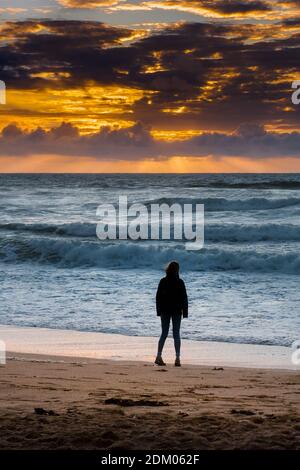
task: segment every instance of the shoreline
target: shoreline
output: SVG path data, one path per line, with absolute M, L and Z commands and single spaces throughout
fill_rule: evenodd
M 0 340 L 4 341 L 6 345 L 7 356 L 17 354 L 73 358 L 133 362 L 142 362 L 153 363 L 156 354 L 157 338 L 152 337 L 130 336 L 117 334 L 85 332 L 70 330 L 62 330 L 45 328 L 23 327 L 18 327 L 7 325 L 0 325 Z M 299 366 L 293 364 L 291 358 L 292 348 L 280 346 L 273 346 L 188 340 L 182 339 L 182 361 L 184 365 L 211 366 L 222 367 L 220 366 L 243 368 L 289 370 L 295 371 L 299 370 Z M 165 345 L 164 356 L 167 363 L 174 363 L 174 353 L 173 340 L 170 336 Z

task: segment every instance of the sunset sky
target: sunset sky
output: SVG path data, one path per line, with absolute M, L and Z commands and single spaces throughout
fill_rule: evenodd
M 300 0 L 56 0 L 0 0 L 0 80 L 4 80 L 7 90 L 7 104 L 0 106 L 0 172 L 265 172 L 300 171 L 300 106 L 291 104 L 292 82 L 300 79 Z

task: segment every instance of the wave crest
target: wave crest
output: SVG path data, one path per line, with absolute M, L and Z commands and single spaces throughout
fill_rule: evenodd
M 95 241 L 85 241 L 62 239 L 57 239 L 44 237 L 18 240 L 6 238 L 0 240 L 0 258 L 7 262 L 23 262 L 54 263 L 64 267 L 90 267 L 113 268 L 146 268 L 159 269 L 171 259 L 177 259 L 186 270 L 205 271 L 228 271 L 257 272 L 273 272 L 300 275 L 300 254 L 296 251 L 284 253 L 268 252 L 259 253 L 253 250 L 210 248 L 205 248 L 199 251 L 186 251 L 184 244 L 173 245 L 169 247 L 165 245 L 141 242 L 123 243 L 115 243 Z

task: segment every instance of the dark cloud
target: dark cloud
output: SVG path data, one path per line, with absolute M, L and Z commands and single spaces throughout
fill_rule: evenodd
M 89 156 L 99 160 L 138 160 L 146 158 L 158 160 L 172 156 L 184 156 L 205 157 L 209 156 L 216 159 L 226 156 L 233 157 L 246 157 L 255 160 L 266 158 L 300 157 L 300 132 L 278 134 L 266 131 L 263 126 L 244 123 L 234 132 L 230 134 L 218 133 L 206 133 L 188 140 L 172 142 L 167 142 L 156 140 L 152 137 L 149 128 L 139 123 L 127 129 L 117 129 L 104 128 L 92 135 L 80 136 L 77 130 L 71 124 L 63 123 L 62 125 L 49 131 L 40 128 L 30 132 L 24 132 L 14 125 L 7 126 L 0 137 L 0 155 L 5 156 L 47 155 L 78 156 Z
M 281 25 L 277 26 L 279 35 L 278 39 L 269 40 L 268 37 L 254 42 L 252 38 L 259 34 L 259 28 L 251 25 L 239 26 L 194 23 L 167 29 L 160 34 L 154 35 L 140 41 L 138 46 L 150 56 L 151 51 L 158 53 L 162 71 L 146 75 L 140 74 L 140 83 L 159 92 L 153 99 L 152 110 L 160 124 L 166 123 L 168 119 L 174 122 L 186 122 L 197 127 L 197 121 L 201 125 L 204 120 L 207 128 L 233 128 L 247 116 L 248 121 L 257 121 L 258 116 L 261 121 L 268 123 L 280 120 L 293 123 L 299 123 L 299 109 L 287 114 L 284 110 L 290 103 L 291 89 L 291 76 L 297 77 L 300 70 L 300 36 L 294 35 L 284 38 L 280 38 Z M 159 112 L 162 108 L 186 106 L 185 112 L 175 116 L 170 113 L 163 118 Z M 150 123 L 154 121 L 150 108 L 147 114 L 136 104 L 137 118 Z
M 155 155 L 158 148 L 148 129 L 139 123 L 127 129 L 114 129 L 107 127 L 102 128 L 99 132 L 92 135 L 84 136 L 80 136 L 77 129 L 71 124 L 67 123 L 63 123 L 59 126 L 54 128 L 49 131 L 39 128 L 33 131 L 29 132 L 22 131 L 18 126 L 11 124 L 4 128 L 0 136 L 0 155 L 8 155 L 19 156 L 50 154 L 80 156 L 91 156 L 102 159 L 117 159 L 121 160 L 136 159 L 148 154 Z
M 221 0 L 223 1 L 205 2 L 210 4 L 210 8 L 215 9 L 215 10 L 225 14 L 242 13 L 257 12 L 268 11 L 272 10 L 270 4 L 266 2 L 257 0 L 258 1 L 251 1 L 225 0 Z
M 300 26 L 300 16 L 299 18 L 295 18 L 284 20 L 282 23 L 282 27 L 286 28 L 290 27 L 293 28 L 299 26 Z
M 257 12 L 264 12 L 271 11 L 272 7 L 269 1 L 259 0 L 165 0 L 167 1 L 162 0 L 161 3 L 172 4 L 177 5 L 188 6 L 201 9 L 204 8 L 213 12 L 221 13 L 222 15 L 245 14 Z
M 10 22 L 2 29 L 4 40 L 0 49 L 0 73 L 8 88 L 33 89 L 83 87 L 90 82 L 102 85 L 116 85 L 143 90 L 146 96 L 133 104 L 131 119 L 155 126 L 179 128 L 194 128 L 231 130 L 246 118 L 251 122 L 279 125 L 283 123 L 295 127 L 299 122 L 299 109 L 295 107 L 291 113 L 287 108 L 291 106 L 291 84 L 293 77 L 298 78 L 300 70 L 300 34 L 282 23 L 271 25 L 258 25 L 207 23 L 189 23 L 172 25 L 138 40 L 124 41 L 132 36 L 133 31 L 127 28 L 115 27 L 93 21 L 42 21 Z M 57 81 L 47 79 L 46 72 L 57 74 Z M 150 92 L 151 100 L 147 99 Z
M 125 28 L 119 28 L 97 22 L 87 21 L 57 21 L 50 20 L 42 21 L 9 22 L 2 30 L 3 44 L 0 48 L 0 68 L 1 76 L 8 85 L 18 88 L 42 87 L 49 85 L 46 79 L 42 80 L 34 78 L 34 74 L 50 71 L 70 73 L 69 85 L 80 84 L 84 85 L 83 81 L 94 78 L 98 81 L 105 81 L 107 74 L 113 75 L 113 61 L 109 59 L 108 49 L 120 44 L 122 40 L 130 36 L 132 30 Z M 65 80 L 61 79 L 61 86 L 65 86 Z M 116 54 L 115 60 L 120 60 L 120 55 Z M 114 78 L 110 76 L 110 81 Z

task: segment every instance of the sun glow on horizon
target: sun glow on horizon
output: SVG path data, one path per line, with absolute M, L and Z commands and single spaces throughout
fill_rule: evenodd
M 211 157 L 193 158 L 195 157 L 172 157 L 167 159 L 157 160 L 146 160 L 124 161 L 120 160 L 112 161 L 98 161 L 90 157 L 71 157 L 52 155 L 45 155 L 41 156 L 34 156 L 23 159 L 16 157 L 0 157 L 0 173 L 176 173 L 180 174 L 185 173 L 289 173 L 300 173 L 300 160 L 295 158 L 277 159 L 270 159 L 263 161 L 253 161 L 248 159 L 227 157 L 221 159 L 217 161 Z

